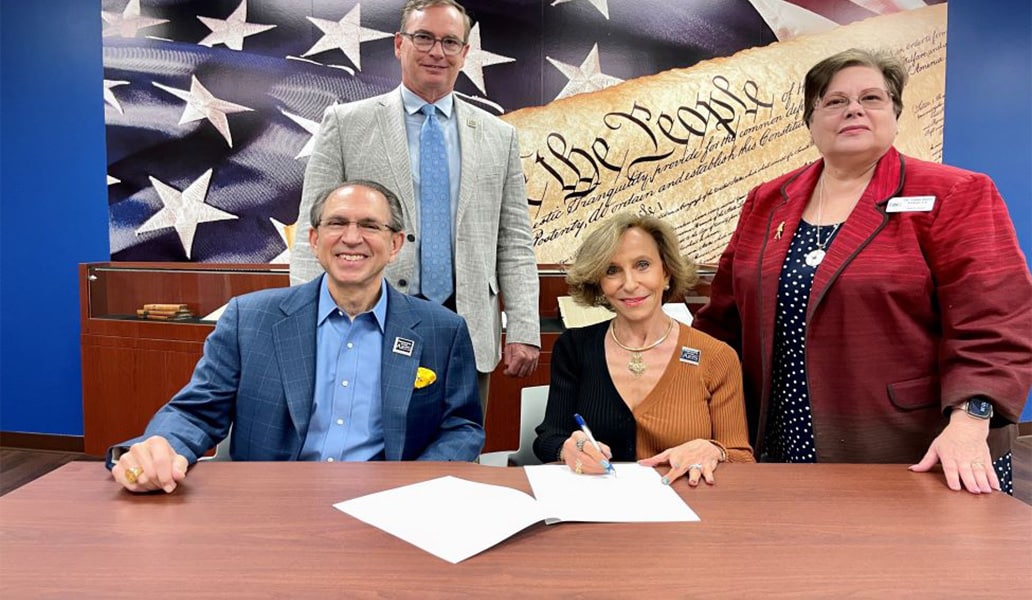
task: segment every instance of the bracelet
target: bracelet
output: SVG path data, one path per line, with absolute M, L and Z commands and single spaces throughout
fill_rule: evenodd
M 709 442 L 719 449 L 720 455 L 718 462 L 727 462 L 727 452 L 725 447 L 720 442 L 710 439 Z
M 565 448 L 561 445 L 558 450 L 557 452 L 557 456 L 556 458 L 557 462 L 564 462 L 563 459 L 563 450 Z

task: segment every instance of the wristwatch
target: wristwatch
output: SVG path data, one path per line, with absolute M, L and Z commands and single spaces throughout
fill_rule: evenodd
M 960 404 L 957 408 L 964 411 L 969 415 L 976 418 L 984 420 L 990 419 L 993 415 L 993 407 L 991 402 L 983 396 L 976 396 Z

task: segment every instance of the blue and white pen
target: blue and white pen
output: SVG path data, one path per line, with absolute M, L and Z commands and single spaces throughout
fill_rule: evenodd
M 582 416 L 575 413 L 574 417 L 579 427 L 586 436 L 588 441 L 599 453 L 603 457 L 600 461 L 600 465 L 604 468 L 607 473 L 611 473 L 615 475 L 615 470 L 609 461 L 604 458 L 604 454 L 599 444 L 588 427 Z

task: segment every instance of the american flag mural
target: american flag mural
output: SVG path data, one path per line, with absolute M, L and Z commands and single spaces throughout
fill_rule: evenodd
M 102 0 L 104 79 L 111 260 L 248 263 L 286 263 L 307 159 L 325 107 L 390 91 L 401 81 L 393 45 L 404 0 Z M 474 20 L 469 53 L 455 88 L 463 97 L 498 115 L 668 70 L 878 15 L 926 5 L 916 0 L 469 0 L 463 3 Z

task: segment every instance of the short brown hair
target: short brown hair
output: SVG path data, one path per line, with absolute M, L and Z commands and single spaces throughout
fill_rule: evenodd
M 433 6 L 440 6 L 453 7 L 462 15 L 465 27 L 463 42 L 468 42 L 470 30 L 472 25 L 471 20 L 464 7 L 454 0 L 408 0 L 402 9 L 400 25 L 400 31 L 407 32 L 407 22 L 412 13 L 416 11 L 420 11 Z
M 902 97 L 903 90 L 908 80 L 908 74 L 905 64 L 897 55 L 887 50 L 871 51 L 855 48 L 851 48 L 824 59 L 812 67 L 807 73 L 804 80 L 804 103 L 803 120 L 808 128 L 811 123 L 816 103 L 822 97 L 835 74 L 848 67 L 861 66 L 873 68 L 881 72 L 887 84 L 887 90 L 892 100 L 896 117 L 899 118 L 903 108 Z
M 670 287 L 662 293 L 664 304 L 673 298 L 682 302 L 685 291 L 697 284 L 698 278 L 695 262 L 681 254 L 677 235 L 669 224 L 653 216 L 643 216 L 627 212 L 617 214 L 605 220 L 586 237 L 566 275 L 570 295 L 580 304 L 588 306 L 603 306 L 611 308 L 602 291 L 600 283 L 624 233 L 634 227 L 648 234 L 656 241 L 663 266 L 670 277 Z

